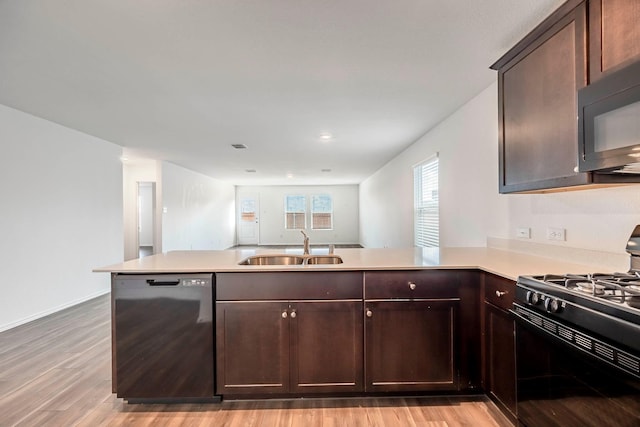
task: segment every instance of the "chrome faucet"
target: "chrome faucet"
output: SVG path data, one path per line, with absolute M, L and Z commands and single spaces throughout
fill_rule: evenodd
M 302 235 L 303 233 L 304 239 L 304 252 L 302 252 L 306 255 L 310 254 L 309 243 L 309 238 L 305 232 L 301 230 Z

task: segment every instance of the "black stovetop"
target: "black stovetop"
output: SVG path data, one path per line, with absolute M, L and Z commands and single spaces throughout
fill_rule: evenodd
M 589 274 L 543 275 L 537 276 L 521 276 L 518 280 L 518 284 L 571 303 L 575 305 L 585 307 L 600 313 L 629 321 L 640 325 L 640 277 L 634 273 L 623 273 L 603 274 L 599 273 Z

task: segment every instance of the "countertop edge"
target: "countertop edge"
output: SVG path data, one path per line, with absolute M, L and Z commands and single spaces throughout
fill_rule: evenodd
M 243 258 L 257 254 L 282 254 L 282 251 L 266 250 L 187 251 L 173 251 L 103 267 L 92 269 L 95 273 L 148 274 L 230 273 L 239 272 L 251 273 L 270 272 L 286 272 L 369 271 L 452 270 L 478 270 L 515 281 L 521 275 L 581 273 L 592 272 L 593 266 L 505 250 L 482 247 L 474 248 L 412 248 L 341 249 L 334 252 L 343 258 L 344 264 L 320 265 L 255 266 L 237 265 Z M 611 271 L 617 270 L 612 266 Z

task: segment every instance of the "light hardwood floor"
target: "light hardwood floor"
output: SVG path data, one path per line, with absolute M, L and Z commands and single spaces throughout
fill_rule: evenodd
M 111 391 L 110 298 L 106 295 L 19 327 L 0 333 L 0 426 L 268 426 L 485 426 L 509 426 L 509 422 L 498 413 L 494 405 L 483 397 L 387 398 L 357 399 L 306 399 L 266 401 L 225 402 L 218 404 L 130 405 L 115 397 Z

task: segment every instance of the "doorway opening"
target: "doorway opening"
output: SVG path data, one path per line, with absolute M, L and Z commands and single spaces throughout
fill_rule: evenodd
M 137 244 L 139 257 L 140 258 L 154 254 L 155 250 L 154 232 L 155 228 L 155 209 L 156 189 L 155 182 L 138 182 L 137 212 L 138 222 Z

